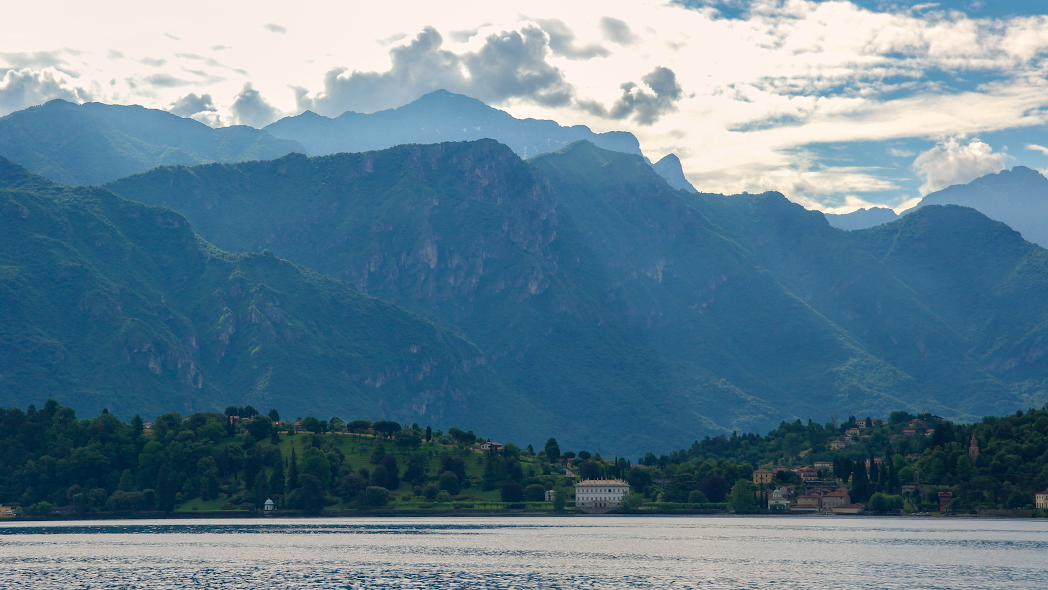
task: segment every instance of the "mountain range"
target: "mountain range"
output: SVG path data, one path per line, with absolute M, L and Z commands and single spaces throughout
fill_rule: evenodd
M 305 149 L 297 142 L 275 138 L 264 132 L 244 125 L 213 129 L 202 123 L 158 110 L 136 106 L 110 105 L 98 103 L 74 104 L 57 98 L 42 105 L 12 113 L 0 119 L 0 156 L 56 182 L 72 185 L 97 185 L 161 165 L 190 165 L 202 163 L 269 159 Z
M 847 232 L 831 228 L 821 213 L 808 211 L 777 194 L 724 196 L 675 191 L 638 155 L 603 150 L 583 140 L 523 162 L 504 144 L 481 140 L 309 158 L 294 154 L 273 161 L 161 168 L 107 185 L 116 195 L 180 211 L 204 237 L 226 250 L 272 252 L 425 316 L 477 344 L 500 381 L 542 410 L 535 416 L 575 444 L 625 451 L 662 441 L 687 442 L 704 433 L 764 429 L 783 420 L 824 416 L 831 408 L 844 413 L 883 415 L 895 409 L 922 410 L 964 420 L 1044 402 L 1048 360 L 1041 355 L 1045 314 L 1038 306 L 1047 254 L 1005 226 L 962 207 L 929 207 L 875 230 Z M 972 275 L 988 277 L 959 289 L 957 282 Z M 941 267 L 943 255 L 952 257 L 949 273 Z
M 976 209 L 991 219 L 1005 223 L 1017 231 L 1027 240 L 1043 247 L 1048 247 L 1048 180 L 1038 171 L 1022 166 L 1017 166 L 1012 169 L 982 176 L 967 184 L 950 186 L 927 195 L 914 207 L 902 213 L 906 215 L 928 205 L 960 205 Z M 858 209 L 850 214 L 826 214 L 827 221 L 835 227 L 849 230 L 869 228 L 893 221 L 901 217 L 892 210 L 885 208 Z
M 519 437 L 532 431 L 522 417 L 534 414 L 528 402 L 500 384 L 476 347 L 451 332 L 397 306 L 365 295 L 348 285 L 295 266 L 269 252 L 233 254 L 219 250 L 192 232 L 185 218 L 173 211 L 121 199 L 106 189 L 55 185 L 0 157 L 0 395 L 0 406 L 10 407 L 54 397 L 82 409 L 106 407 L 122 415 L 219 410 L 226 405 L 254 404 L 261 408 L 277 407 L 290 414 L 416 417 L 438 423 L 482 424 Z
M 548 121 L 520 120 L 468 98 L 438 91 L 400 109 L 328 119 L 310 113 L 282 120 L 271 130 L 216 130 L 157 110 L 54 102 L 0 119 L 0 144 L 73 184 L 107 183 L 92 188 L 61 185 L 0 158 L 0 311 L 0 404 L 23 405 L 49 395 L 89 413 L 103 406 L 123 414 L 253 405 L 282 411 L 484 429 L 497 437 L 528 443 L 556 435 L 563 446 L 627 454 L 685 446 L 706 434 L 768 430 L 784 420 L 929 411 L 958 420 L 1011 412 L 1048 401 L 1047 315 L 1048 253 L 1009 227 L 967 207 L 935 203 L 993 198 L 1034 218 L 1048 179 L 1021 168 L 933 194 L 902 218 L 849 232 L 830 226 L 857 221 L 806 210 L 777 193 L 728 196 L 695 192 L 672 154 L 651 165 L 630 134 L 601 134 Z M 368 142 L 383 149 L 345 153 Z M 306 156 L 326 145 L 339 153 Z

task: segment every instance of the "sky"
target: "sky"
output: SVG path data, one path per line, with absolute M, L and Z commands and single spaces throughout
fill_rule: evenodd
M 215 126 L 242 124 L 258 127 L 308 109 L 328 116 L 398 107 L 438 88 L 472 96 L 517 116 L 553 119 L 564 125 L 584 124 L 596 131 L 625 130 L 634 133 L 652 161 L 675 152 L 692 184 L 700 191 L 726 193 L 777 191 L 808 208 L 840 213 L 880 205 L 902 211 L 927 193 L 1017 165 L 1048 171 L 1048 1 L 777 0 L 571 1 L 345 2 L 302 0 L 293 3 L 183 0 L 177 4 L 100 0 L 93 3 L 39 0 L 5 7 L 0 47 L 0 116 L 57 98 L 159 108 Z

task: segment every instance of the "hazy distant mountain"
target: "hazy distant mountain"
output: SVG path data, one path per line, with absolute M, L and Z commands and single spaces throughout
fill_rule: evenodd
M 1005 223 L 1020 233 L 1027 240 L 1048 248 L 1048 180 L 1040 173 L 1024 166 L 1017 166 L 1010 171 L 1006 170 L 981 177 L 965 185 L 955 185 L 925 196 L 911 212 L 930 204 L 954 204 L 974 208 L 990 218 Z
M 850 213 L 844 214 L 824 214 L 830 225 L 837 228 L 847 230 L 856 230 L 869 228 L 894 221 L 900 217 L 891 208 L 872 207 L 868 209 L 862 208 Z
M 219 250 L 192 232 L 185 218 L 170 210 L 125 200 L 104 189 L 53 185 L 0 157 L 0 407 L 23 406 L 53 397 L 84 412 L 99 412 L 104 406 L 126 418 L 136 412 L 148 419 L 164 411 L 220 411 L 229 405 L 251 404 L 260 409 L 277 408 L 288 415 L 389 418 L 401 421 L 476 427 L 521 437 L 524 416 L 535 415 L 529 404 L 499 382 L 476 347 L 448 331 L 397 306 L 363 295 L 351 286 L 297 267 L 269 253 L 231 254 Z
M 274 136 L 299 141 L 310 155 L 326 155 L 343 152 L 359 152 L 384 149 L 403 144 L 428 144 L 452 141 L 469 141 L 490 138 L 508 146 L 523 159 L 555 151 L 575 141 L 586 140 L 599 147 L 611 151 L 642 155 L 638 140 L 632 133 L 619 131 L 595 133 L 583 125 L 565 127 L 552 120 L 520 119 L 471 97 L 438 90 L 425 95 L 402 107 L 366 114 L 349 111 L 335 118 L 329 118 L 308 111 L 296 116 L 283 118 L 263 129 Z M 678 158 L 671 154 L 652 167 L 675 188 L 695 191 L 684 177 Z
M 398 108 L 365 114 L 348 111 L 335 118 L 328 118 L 308 111 L 296 116 L 284 118 L 267 126 L 263 129 L 276 137 L 299 141 L 310 155 L 325 155 L 342 152 L 360 152 L 383 149 L 403 144 L 428 144 L 452 141 L 467 141 L 490 138 L 506 145 L 524 159 L 543 153 L 554 151 L 577 140 L 585 139 L 604 149 L 641 155 L 639 142 L 631 133 L 618 131 L 597 133 L 582 125 L 564 127 L 551 120 L 517 119 L 476 99 L 442 90 L 438 90 L 425 95 L 413 102 Z
M 671 187 L 680 190 L 684 190 L 693 193 L 698 192 L 690 182 L 685 178 L 679 158 L 673 154 L 668 154 L 651 166 L 656 173 L 663 177 Z
M 1048 376 L 1048 359 L 1023 343 L 1039 339 L 1040 316 L 1025 309 L 995 312 L 975 301 L 945 297 L 952 287 L 919 265 L 937 265 L 938 250 L 921 249 L 909 232 L 918 223 L 939 229 L 933 239 L 951 243 L 957 231 L 989 236 L 984 255 L 967 260 L 959 273 L 980 273 L 986 267 L 1011 268 L 1017 285 L 1035 302 L 1048 267 L 1041 249 L 1026 245 L 1018 258 L 994 250 L 1014 251 L 1016 234 L 970 210 L 935 208 L 889 225 L 914 259 L 905 267 L 883 263 L 878 238 L 831 228 L 821 213 L 807 211 L 778 194 L 726 196 L 682 193 L 670 187 L 641 157 L 602 150 L 584 141 L 522 163 L 509 149 L 492 141 L 394 147 L 384 151 L 310 158 L 294 155 L 270 162 L 161 168 L 109 184 L 118 195 L 182 211 L 202 234 L 226 249 L 258 251 L 265 248 L 449 326 L 478 345 L 502 382 L 538 408 L 529 418 L 563 434 L 571 447 L 595 446 L 615 452 L 672 447 L 709 433 L 764 429 L 783 420 L 823 418 L 829 413 L 883 415 L 895 409 L 928 410 L 959 419 L 1008 412 L 1045 397 L 1045 388 L 1030 375 Z M 965 297 L 993 299 L 993 285 Z M 1019 350 L 1034 351 L 1017 361 Z
M 61 183 L 75 185 L 96 185 L 162 165 L 190 165 L 212 162 L 231 162 L 275 158 L 291 152 L 303 152 L 304 148 L 297 142 L 276 138 L 263 131 L 244 126 L 213 129 L 197 121 L 180 117 L 164 111 L 141 107 L 89 103 L 78 105 L 57 99 L 43 105 L 12 113 L 0 119 L 0 155 L 32 172 Z

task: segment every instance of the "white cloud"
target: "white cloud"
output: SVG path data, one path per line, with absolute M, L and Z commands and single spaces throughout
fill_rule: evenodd
M 231 124 L 238 124 L 261 128 L 276 120 L 281 114 L 279 110 L 274 107 L 262 97 L 261 93 L 253 88 L 251 83 L 246 83 L 241 91 L 236 97 L 229 110 L 232 116 Z
M 0 81 L 0 115 L 5 115 L 11 112 L 38 105 L 53 99 L 58 98 L 77 103 L 83 102 L 89 98 L 88 93 L 72 84 L 69 77 L 52 67 L 37 70 L 29 68 L 18 70 L 8 70 Z
M 966 145 L 960 138 L 950 138 L 917 156 L 912 165 L 913 170 L 919 175 L 924 182 L 920 188 L 920 194 L 925 195 L 955 184 L 964 184 L 986 174 L 998 172 L 1004 168 L 1008 158 L 1007 154 L 994 151 L 989 145 L 977 139 L 971 139 Z
M 150 4 L 101 0 L 95 3 L 68 3 L 41 20 L 39 5 L 19 2 L 5 8 L 5 21 L 20 23 L 0 35 L 0 65 L 4 78 L 0 113 L 57 97 L 171 108 L 188 95 L 212 97 L 210 109 L 189 114 L 212 125 L 264 120 L 308 108 L 330 115 L 400 106 L 437 87 L 474 96 L 520 117 L 552 118 L 564 124 L 587 124 L 597 131 L 632 130 L 647 154 L 677 153 L 690 180 L 703 191 L 778 190 L 811 207 L 848 207 L 848 198 L 901 202 L 917 192 L 916 168 L 878 169 L 856 161 L 854 166 L 825 165 L 806 146 L 909 139 L 906 147 L 947 137 L 975 137 L 1048 124 L 1048 16 L 980 20 L 947 10 L 865 9 L 845 0 L 754 0 L 744 18 L 721 18 L 708 9 L 692 10 L 664 0 L 611 3 L 595 0 L 530 0 L 523 16 L 520 3 L 462 0 L 453 11 L 438 3 L 418 1 L 378 4 L 362 11 L 352 4 L 305 0 L 294 3 L 223 3 L 183 0 L 178 11 L 167 11 Z M 659 66 L 672 73 L 674 85 L 662 86 L 663 94 L 645 81 Z

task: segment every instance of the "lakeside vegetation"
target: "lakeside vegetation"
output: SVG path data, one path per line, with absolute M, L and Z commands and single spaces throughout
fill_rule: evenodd
M 625 458 L 604 459 L 596 452 L 562 450 L 552 437 L 542 446 L 493 445 L 473 432 L 450 427 L 447 432 L 383 421 L 307 418 L 284 424 L 275 409 L 263 416 L 250 406 L 184 416 L 172 411 L 147 424 L 138 415 L 125 423 L 106 411 L 91 419 L 78 419 L 73 410 L 49 399 L 41 408 L 0 410 L 0 466 L 7 475 L 0 480 L 0 504 L 18 506 L 17 513 L 31 517 L 147 513 L 209 513 L 260 509 L 268 498 L 277 510 L 314 514 L 359 510 L 413 512 L 532 510 L 561 511 L 573 509 L 571 486 L 579 479 L 622 478 L 632 489 L 619 511 L 660 513 L 714 511 L 757 512 L 767 501 L 750 483 L 755 468 L 776 469 L 774 485 L 806 486 L 790 468 L 824 461 L 833 465 L 819 475 L 847 486 L 854 502 L 868 503 L 870 511 L 932 510 L 937 492 L 952 492 L 951 511 L 962 513 L 1001 509 L 1032 510 L 1034 493 L 1048 487 L 1048 407 L 960 426 L 927 414 L 894 413 L 885 421 L 853 418 L 821 424 L 785 423 L 765 436 L 748 434 L 702 439 L 690 448 L 659 456 L 649 453 L 636 464 Z M 899 486 L 913 480 L 917 473 L 926 496 L 899 497 Z M 973 463 L 968 454 L 973 435 L 980 450 Z

